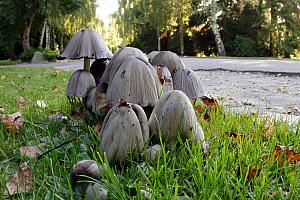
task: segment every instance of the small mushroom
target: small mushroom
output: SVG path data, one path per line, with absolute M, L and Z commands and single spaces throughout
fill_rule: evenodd
M 152 63 L 153 58 L 161 51 L 153 51 L 151 52 L 147 55 L 149 59 L 149 62 Z
M 103 123 L 99 136 L 101 141 L 100 152 L 102 155 L 106 155 L 109 162 L 117 162 L 121 163 L 127 160 L 130 154 L 136 152 L 141 152 L 144 148 L 149 138 L 149 130 L 147 122 L 147 118 L 143 110 L 139 105 L 135 104 L 130 104 L 125 101 L 121 101 L 118 105 L 112 108 L 106 116 Z
M 123 48 L 122 48 L 116 52 L 108 64 L 101 78 L 101 80 L 109 85 L 111 85 L 110 84 L 114 78 L 115 74 L 116 74 L 120 67 L 123 63 L 129 56 L 138 57 L 146 61 L 148 61 L 148 59 L 146 55 L 140 50 L 136 48 L 132 47 L 125 47 Z
M 197 121 L 196 115 L 192 105 L 190 101 L 186 95 L 181 91 L 177 90 L 173 90 L 163 95 L 156 105 L 151 115 L 148 123 L 149 125 L 150 135 L 153 136 L 156 141 L 159 141 L 159 136 L 161 131 L 161 136 L 164 141 L 167 141 L 169 147 L 173 148 L 176 142 L 178 132 L 182 138 L 185 138 L 194 142 L 200 142 L 204 145 L 204 134 L 200 125 Z M 203 145 L 201 146 L 205 148 L 207 146 Z
M 99 185 L 100 184 L 94 183 L 96 184 L 91 184 L 87 187 L 86 192 L 86 199 L 89 200 L 96 200 L 94 199 L 102 200 L 106 200 L 107 198 L 107 190 L 106 190 Z
M 95 80 L 90 72 L 86 70 L 78 70 L 74 72 L 68 82 L 66 92 L 67 97 L 68 95 L 69 102 L 70 102 L 72 106 L 80 105 L 80 106 L 84 104 L 84 102 L 79 98 L 83 98 L 84 101 L 85 99 L 85 98 L 88 94 L 88 92 L 91 88 L 96 86 Z
M 205 93 L 201 85 L 199 76 L 192 70 L 190 69 L 184 68 L 186 69 L 179 69 L 173 76 L 174 91 L 175 90 L 179 90 L 184 92 L 189 98 L 194 100 L 200 97 L 205 96 Z
M 164 66 L 167 67 L 172 75 L 178 71 L 180 69 L 185 68 L 185 66 L 181 59 L 180 58 L 176 53 L 169 51 L 164 51 L 160 52 L 153 58 L 152 63 L 154 65 Z
M 130 56 L 123 63 L 119 68 L 114 77 L 114 78 L 108 86 L 106 96 L 109 102 L 110 102 L 115 106 L 120 98 L 125 99 L 129 102 L 137 104 L 141 106 L 145 107 L 149 106 L 154 107 L 160 95 L 161 85 L 155 72 L 152 66 L 146 61 L 142 59 Z

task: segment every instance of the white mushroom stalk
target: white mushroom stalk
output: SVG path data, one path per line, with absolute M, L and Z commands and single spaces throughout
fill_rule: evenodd
M 143 110 L 139 105 L 133 104 L 129 104 L 125 101 L 122 101 L 120 104 L 112 108 L 106 116 L 103 123 L 101 131 L 99 136 L 101 141 L 100 152 L 103 156 L 105 155 L 110 163 L 115 162 L 121 163 L 125 161 L 129 158 L 131 153 L 134 155 L 143 151 L 148 141 L 149 137 L 149 130 L 147 122 L 147 117 Z
M 177 90 L 173 90 L 163 95 L 163 96 L 157 103 L 151 115 L 148 123 L 149 125 L 150 135 L 154 137 L 154 140 L 159 141 L 160 133 L 163 140 L 167 142 L 169 148 L 173 148 L 176 143 L 177 135 L 178 133 L 183 138 L 189 140 L 193 142 L 200 142 L 203 148 L 205 148 L 204 134 L 202 130 L 201 126 L 197 121 L 196 115 L 192 105 L 190 101 L 186 95 L 181 91 Z

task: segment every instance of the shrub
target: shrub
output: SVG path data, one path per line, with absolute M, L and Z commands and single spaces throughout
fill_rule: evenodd
M 32 58 L 36 50 L 37 49 L 31 48 L 28 49 L 21 53 L 19 58 L 23 61 L 31 61 Z
M 41 53 L 43 53 L 44 58 L 50 61 L 54 59 L 57 59 L 55 58 L 59 55 L 58 52 L 50 50 L 45 50 Z
M 233 52 L 234 56 L 243 57 L 248 57 L 255 56 L 257 55 L 256 46 L 256 42 L 252 39 L 248 37 L 239 36 L 234 40 L 233 45 Z

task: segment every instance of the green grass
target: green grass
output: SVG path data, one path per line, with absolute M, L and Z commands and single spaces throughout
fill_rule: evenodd
M 1 66 L 13 65 L 18 64 L 22 62 L 19 60 L 15 61 L 11 61 L 10 59 L 6 60 L 0 60 L 0 66 Z
M 69 175 L 70 170 L 79 160 L 91 158 L 106 166 L 102 186 L 108 189 L 111 199 L 143 199 L 139 189 L 151 189 L 151 199 L 175 199 L 179 196 L 187 196 L 193 199 L 300 199 L 300 174 L 299 165 L 284 163 L 281 167 L 272 159 L 263 159 L 267 155 L 271 157 L 277 143 L 288 146 L 300 153 L 299 126 L 291 128 L 288 124 L 281 121 L 273 121 L 277 131 L 269 138 L 263 137 L 263 131 L 264 123 L 256 114 L 246 114 L 222 113 L 210 111 L 211 122 L 205 122 L 199 114 L 199 119 L 211 149 L 210 155 L 203 155 L 201 148 L 179 140 L 176 149 L 171 152 L 163 148 L 162 158 L 156 163 L 152 163 L 145 158 L 145 165 L 141 166 L 136 160 L 129 161 L 127 166 L 122 168 L 113 166 L 108 166 L 104 159 L 99 156 L 99 144 L 91 127 L 86 126 L 73 127 L 69 125 L 65 128 L 69 134 L 62 135 L 59 131 L 64 124 L 57 122 L 50 123 L 46 121 L 47 116 L 55 110 L 67 115 L 71 112 L 64 93 L 70 73 L 48 69 L 0 67 L 0 106 L 4 107 L 6 113 L 21 111 L 25 120 L 25 125 L 21 132 L 17 134 L 8 133 L 0 123 L 0 196 L 10 175 L 17 170 L 20 164 L 26 160 L 34 176 L 34 190 L 26 194 L 15 195 L 12 199 L 72 199 L 71 185 Z M 19 147 L 26 145 L 32 146 L 41 143 L 45 143 L 44 151 L 78 136 L 83 136 L 78 140 L 53 151 L 39 160 L 26 158 L 20 159 Z M 16 100 L 16 96 L 23 96 L 27 102 L 26 108 L 20 109 Z M 260 170 L 252 180 L 247 179 L 247 173 L 253 166 Z M 49 108 L 42 109 L 35 104 L 37 99 L 44 99 Z M 223 133 L 234 131 L 239 135 L 236 142 Z M 54 86 L 59 88 L 58 92 L 51 90 Z

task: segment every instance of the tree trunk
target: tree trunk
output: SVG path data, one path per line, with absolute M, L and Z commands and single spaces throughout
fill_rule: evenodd
M 63 33 L 61 33 L 60 40 L 60 52 L 62 52 L 64 48 L 64 37 Z
M 157 32 L 156 30 L 157 38 L 157 50 L 160 51 L 161 51 L 161 46 L 160 35 L 160 31 L 158 27 L 157 28 Z
M 275 57 L 276 55 L 275 50 L 274 33 L 275 31 L 274 30 L 276 25 L 275 22 L 276 24 L 275 8 L 273 7 L 271 7 L 270 18 L 270 25 L 269 38 L 270 36 L 269 45 L 269 49 L 270 55 L 271 57 Z
M 41 34 L 40 35 L 38 48 L 42 48 L 43 46 L 43 42 L 45 33 L 46 25 L 46 18 L 44 18 L 41 25 L 41 31 L 40 29 Z
M 47 50 L 50 49 L 50 38 L 49 33 L 50 35 L 49 30 L 49 26 L 47 25 L 47 21 L 46 23 L 46 27 L 45 25 L 46 31 L 45 29 L 46 33 L 46 48 Z
M 226 56 L 226 54 L 223 42 L 218 28 L 217 19 L 217 10 L 216 5 L 217 7 L 215 0 L 212 0 L 211 3 L 211 26 L 214 36 L 217 49 L 218 55 L 221 56 Z
M 180 42 L 180 55 L 184 55 L 184 38 L 183 29 L 183 25 L 181 21 L 182 20 L 180 16 L 179 28 Z M 180 15 L 181 17 L 181 14 Z
M 23 49 L 26 50 L 30 48 L 30 36 L 31 26 L 35 16 L 35 11 L 33 10 L 31 14 L 25 22 L 25 26 L 23 34 L 22 41 Z

